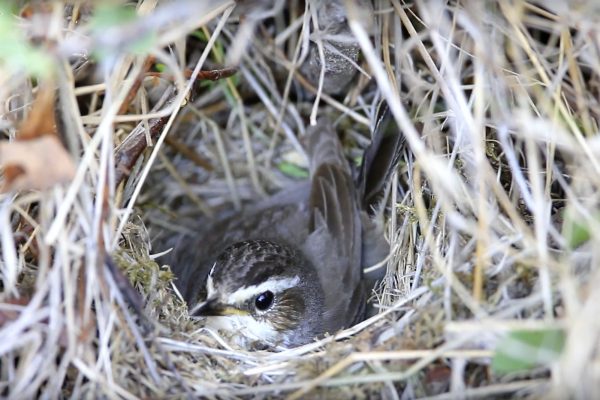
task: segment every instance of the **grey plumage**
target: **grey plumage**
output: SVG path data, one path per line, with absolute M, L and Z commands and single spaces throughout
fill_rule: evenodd
M 297 286 L 277 292 L 273 309 L 266 313 L 256 311 L 250 303 L 238 306 L 241 310 L 260 322 L 266 319 L 280 331 L 277 344 L 293 346 L 305 343 L 327 332 L 334 333 L 363 319 L 366 303 L 364 283 L 362 279 L 363 241 L 362 237 L 364 214 L 361 210 L 359 192 L 350 167 L 343 153 L 341 144 L 330 122 L 322 119 L 318 125 L 309 129 L 305 139 L 307 153 L 310 159 L 310 180 L 285 190 L 266 200 L 253 205 L 242 212 L 216 222 L 196 235 L 179 236 L 168 260 L 177 278 L 176 284 L 191 308 L 207 298 L 206 284 L 208 273 L 214 291 L 220 293 L 234 293 L 246 287 L 255 287 L 270 278 L 291 279 L 297 275 L 301 278 Z M 211 299 L 211 304 L 225 299 Z

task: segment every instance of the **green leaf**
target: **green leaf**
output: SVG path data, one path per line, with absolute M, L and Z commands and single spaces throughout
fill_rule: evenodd
M 110 2 L 103 4 L 98 4 L 93 15 L 90 24 L 95 36 L 100 38 L 126 34 L 128 32 L 122 32 L 118 29 L 133 23 L 139 18 L 134 6 Z M 107 59 L 116 54 L 125 51 L 142 55 L 146 54 L 156 41 L 157 37 L 157 32 L 147 29 L 143 31 L 139 30 L 134 30 L 134 37 L 129 37 L 127 41 L 123 40 L 115 40 L 113 45 L 108 42 L 100 41 L 100 44 L 94 49 L 93 54 L 96 58 L 103 60 Z
M 492 367 L 495 372 L 500 373 L 506 373 L 527 371 L 539 366 L 544 366 L 556 360 L 560 355 L 564 346 L 565 338 L 565 334 L 563 330 L 559 329 L 549 329 L 545 330 L 516 330 L 508 333 L 499 343 L 496 349 L 492 362 Z
M 0 5 L 0 64 L 4 65 L 12 72 L 19 72 L 23 71 L 36 77 L 45 77 L 53 70 L 54 66 L 51 56 L 42 50 L 32 46 L 15 22 L 14 16 L 8 5 Z
M 562 235 L 566 239 L 568 246 L 572 249 L 576 248 L 590 240 L 591 236 L 591 229 L 589 221 L 583 218 L 580 214 L 576 214 L 573 209 L 569 208 L 564 212 L 563 218 Z M 600 212 L 596 211 L 593 215 L 593 218 L 600 224 Z
M 190 34 L 191 36 L 196 38 L 202 41 L 206 42 L 209 40 L 201 29 L 197 29 Z
M 308 178 L 309 174 L 307 170 L 298 166 L 298 165 L 286 161 L 282 161 L 282 162 L 278 164 L 278 169 L 283 173 L 294 178 L 303 179 Z
M 18 12 L 18 8 L 17 4 L 5 2 L 0 2 L 0 18 L 7 17 L 12 17 L 12 15 L 16 15 Z
M 127 6 L 115 3 L 106 3 L 102 4 L 98 4 L 90 21 L 90 25 L 92 29 L 97 30 L 126 24 L 133 21 L 137 18 L 137 14 L 135 8 L 131 6 Z
M 132 42 L 128 47 L 134 54 L 142 55 L 147 53 L 151 49 L 152 45 L 156 42 L 157 38 L 156 32 L 151 32 L 146 35 L 141 37 L 137 40 Z

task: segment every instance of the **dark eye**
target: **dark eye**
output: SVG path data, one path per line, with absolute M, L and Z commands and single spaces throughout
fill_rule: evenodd
M 255 306 L 258 310 L 263 311 L 264 311 L 270 308 L 273 302 L 274 296 L 272 292 L 270 291 L 265 291 L 257 296 L 255 300 Z

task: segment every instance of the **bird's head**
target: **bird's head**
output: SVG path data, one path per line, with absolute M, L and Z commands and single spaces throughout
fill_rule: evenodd
M 196 304 L 191 311 L 191 315 L 207 317 L 207 326 L 225 330 L 235 335 L 245 343 L 249 340 L 274 345 L 293 346 L 305 343 L 322 333 L 324 300 L 323 291 L 314 267 L 297 252 L 289 246 L 265 240 L 249 240 L 233 244 L 220 253 L 206 280 L 206 298 Z

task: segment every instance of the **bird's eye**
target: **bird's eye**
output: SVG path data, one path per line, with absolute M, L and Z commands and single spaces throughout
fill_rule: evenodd
M 272 292 L 270 291 L 265 291 L 257 296 L 255 300 L 255 306 L 257 309 L 261 311 L 265 311 L 270 308 L 273 302 L 274 296 Z

